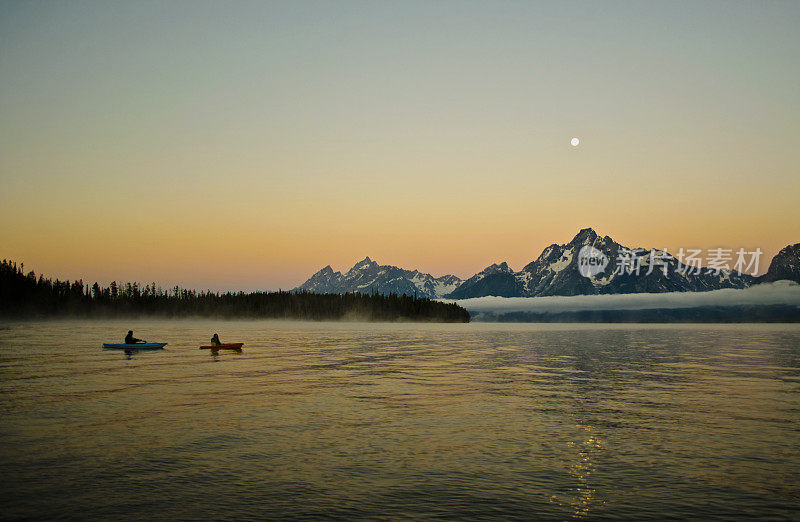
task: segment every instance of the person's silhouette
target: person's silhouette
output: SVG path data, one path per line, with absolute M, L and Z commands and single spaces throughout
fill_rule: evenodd
M 145 341 L 133 337 L 133 331 L 129 330 L 125 338 L 125 344 L 131 344 L 142 343 Z
M 216 346 L 218 346 L 222 344 L 217 333 L 216 333 L 212 336 L 211 341 L 211 343 Z

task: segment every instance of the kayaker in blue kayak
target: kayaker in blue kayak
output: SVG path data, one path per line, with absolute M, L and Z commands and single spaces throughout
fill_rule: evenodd
M 218 346 L 222 344 L 219 338 L 217 333 L 216 333 L 212 336 L 211 341 L 212 345 Z
M 131 329 L 127 334 L 125 338 L 125 344 L 132 344 L 143 343 L 146 341 L 133 337 L 133 332 Z

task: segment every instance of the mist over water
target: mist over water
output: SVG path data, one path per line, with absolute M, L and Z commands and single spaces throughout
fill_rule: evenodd
M 734 516 L 792 517 L 800 506 L 800 325 L 675 325 L 391 324 L 181 320 L 177 321 L 134 320 L 126 322 L 57 321 L 0 324 L 0 510 L 6 518 L 100 517 L 116 519 L 283 518 L 335 517 L 556 519 L 607 517 L 649 518 Z M 120 342 L 129 328 L 141 339 L 169 342 L 165 351 L 125 353 L 100 349 L 102 342 Z M 242 354 L 198 350 L 216 331 L 224 342 L 246 342 Z
M 591 310 L 637 310 L 705 307 L 786 305 L 800 308 L 800 285 L 792 281 L 780 281 L 776 282 L 760 284 L 744 289 L 725 289 L 697 292 L 635 293 L 617 294 L 528 297 L 503 297 L 491 296 L 458 300 L 442 300 L 448 302 L 454 302 L 467 309 L 474 314 L 516 312 L 531 312 L 552 313 Z

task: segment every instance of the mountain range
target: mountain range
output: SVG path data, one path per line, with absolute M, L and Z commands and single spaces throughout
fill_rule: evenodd
M 459 278 L 452 275 L 447 275 L 436 278 L 429 274 L 422 273 L 416 270 L 411 271 L 392 266 L 380 265 L 367 256 L 344 274 L 334 270 L 328 265 L 316 273 L 304 283 L 293 291 L 304 291 L 316 293 L 342 293 L 349 292 L 416 295 L 431 298 L 440 298 L 450 294 L 464 282 Z
M 318 293 L 340 293 L 351 292 L 414 295 L 431 298 L 463 299 L 488 296 L 515 297 L 559 296 L 634 293 L 654 293 L 684 291 L 704 291 L 728 288 L 745 288 L 758 283 L 786 279 L 800 282 L 800 243 L 785 247 L 773 259 L 767 272 L 760 277 L 724 270 L 715 270 L 705 267 L 701 270 L 688 267 L 672 255 L 662 250 L 624 247 L 607 236 L 600 236 L 590 227 L 579 231 L 571 241 L 563 245 L 553 244 L 544 249 L 538 258 L 516 273 L 506 262 L 491 265 L 466 280 L 450 275 L 435 277 L 429 274 L 386 265 L 381 265 L 367 257 L 343 274 L 327 266 L 316 273 L 294 290 Z M 604 258 L 607 265 L 601 270 L 583 275 L 578 263 L 586 263 L 586 254 L 582 258 L 578 253 L 590 251 L 598 258 Z M 616 265 L 621 255 L 627 259 L 629 270 L 618 270 Z M 736 252 L 728 264 L 736 263 Z

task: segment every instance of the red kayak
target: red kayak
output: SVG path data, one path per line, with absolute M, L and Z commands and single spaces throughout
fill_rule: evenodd
M 226 344 L 212 345 L 200 346 L 200 349 L 206 349 L 217 350 L 222 349 L 241 350 L 244 343 L 224 343 Z

